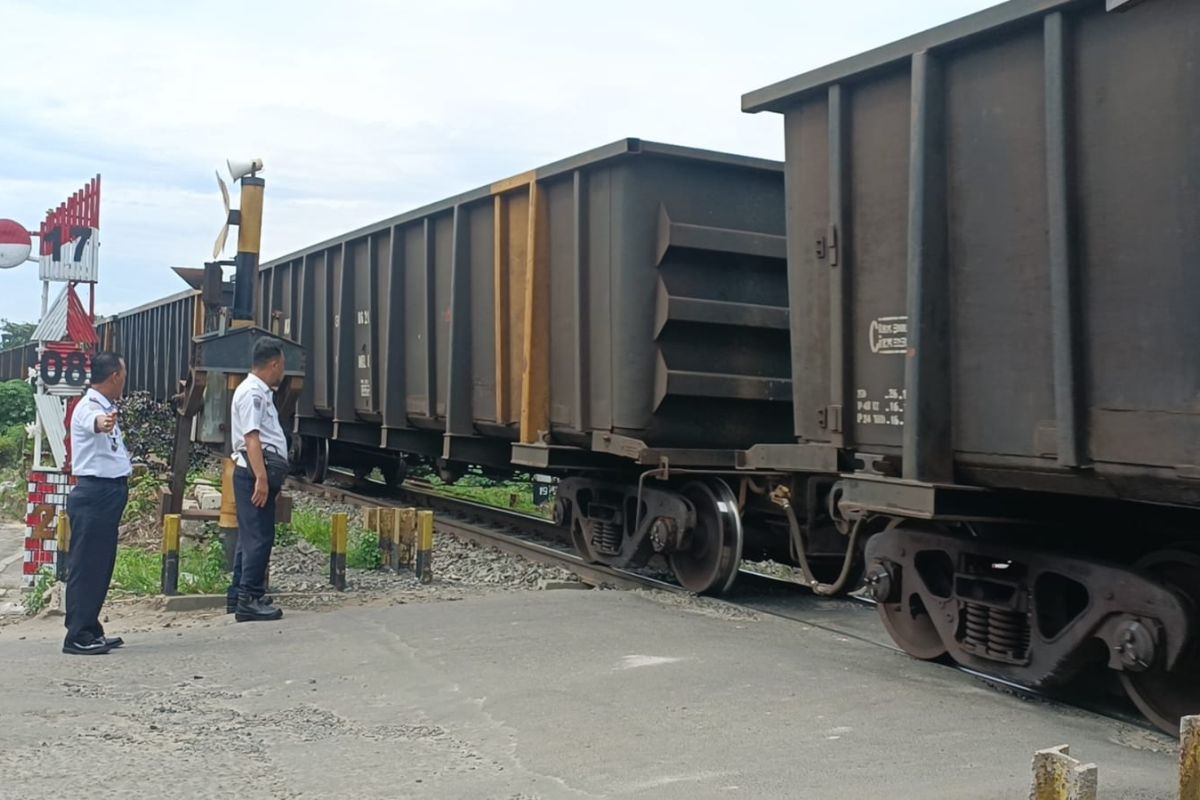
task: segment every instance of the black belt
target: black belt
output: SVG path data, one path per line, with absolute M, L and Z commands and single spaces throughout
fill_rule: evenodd
M 88 481 L 89 482 L 97 482 L 124 485 L 128 483 L 128 476 L 117 477 L 113 478 L 108 478 L 96 476 L 84 475 L 76 476 L 80 482 Z

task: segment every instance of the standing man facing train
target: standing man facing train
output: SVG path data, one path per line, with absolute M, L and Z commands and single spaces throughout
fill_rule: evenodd
M 64 653 L 80 655 L 104 654 L 124 643 L 120 637 L 107 638 L 99 619 L 115 565 L 118 540 L 118 529 L 128 498 L 128 478 L 132 471 L 132 463 L 123 441 L 116 405 L 123 392 L 126 376 L 124 360 L 115 353 L 103 352 L 92 358 L 90 389 L 74 409 L 71 421 L 72 472 L 78 482 L 68 496 L 66 508 L 71 527 L 71 545 L 68 556 L 69 571 L 67 580 Z
M 232 401 L 231 440 L 235 469 L 233 481 L 238 523 L 238 536 L 232 584 L 228 593 L 237 622 L 279 620 L 283 614 L 266 596 L 266 574 L 275 538 L 276 501 L 287 471 L 287 443 L 273 400 L 273 391 L 278 388 L 284 378 L 285 362 L 282 345 L 278 340 L 265 337 L 254 343 L 250 375 L 236 388 Z

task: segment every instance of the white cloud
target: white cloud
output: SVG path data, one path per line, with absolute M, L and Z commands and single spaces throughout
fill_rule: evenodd
M 779 117 L 740 113 L 740 94 L 992 4 L 986 0 L 924 0 L 919 4 L 872 0 L 717 3 L 710 0 L 576 4 L 538 0 L 440 0 L 436 3 L 353 0 L 340 2 L 56 3 L 0 1 L 0 18 L 15 45 L 0 76 L 0 92 L 15 119 L 0 130 L 0 212 L 34 227 L 41 214 L 98 171 L 104 180 L 101 309 L 130 307 L 181 288 L 168 266 L 203 262 L 222 220 L 213 173 L 229 157 L 263 157 L 268 181 L 264 257 L 276 256 L 394 214 L 625 136 L 777 158 L 783 155 Z M 30 318 L 40 294 L 32 270 L 0 274 L 0 316 Z

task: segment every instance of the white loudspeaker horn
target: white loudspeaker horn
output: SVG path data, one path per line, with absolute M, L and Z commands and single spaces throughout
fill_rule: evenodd
M 252 159 L 247 161 L 237 161 L 227 160 L 227 164 L 230 173 L 233 180 L 236 181 L 248 175 L 252 175 L 258 171 L 262 171 L 264 167 L 262 159 Z

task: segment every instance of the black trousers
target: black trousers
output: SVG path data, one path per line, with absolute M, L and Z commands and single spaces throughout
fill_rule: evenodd
M 65 620 L 68 641 L 86 642 L 104 634 L 99 615 L 107 594 L 116 559 L 119 526 L 128 498 L 128 484 L 126 479 L 104 479 L 80 476 L 77 484 L 68 496 L 66 508 L 71 526 Z
M 275 538 L 275 527 L 277 492 L 269 492 L 267 504 L 262 508 L 255 507 L 251 501 L 255 484 L 254 475 L 246 468 L 238 467 L 234 471 L 233 485 L 237 511 L 238 529 L 237 547 L 235 553 L 232 583 L 228 593 L 231 599 L 242 593 L 251 598 L 262 597 L 266 592 L 266 573 Z

